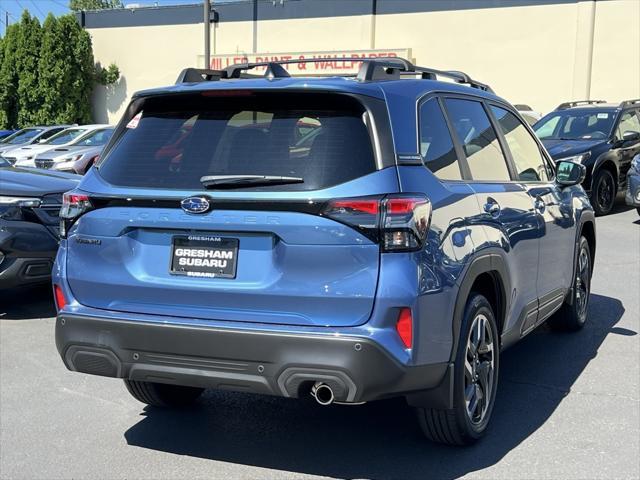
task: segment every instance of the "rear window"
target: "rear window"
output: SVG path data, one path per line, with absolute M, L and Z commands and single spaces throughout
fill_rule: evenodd
M 326 94 L 262 94 L 240 91 L 221 91 L 195 95 L 178 95 L 148 98 L 109 151 L 100 167 L 100 175 L 111 184 L 122 186 L 179 189 L 202 189 L 201 177 L 225 175 L 263 175 L 303 178 L 303 183 L 264 186 L 246 185 L 234 190 L 315 190 L 343 183 L 375 171 L 375 163 L 366 110 L 356 99 L 342 95 Z

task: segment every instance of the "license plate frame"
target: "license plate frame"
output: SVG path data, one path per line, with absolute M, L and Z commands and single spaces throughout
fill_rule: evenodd
M 214 235 L 195 235 L 176 235 L 172 237 L 169 273 L 173 275 L 186 276 L 196 278 L 216 278 L 235 279 L 237 275 L 237 269 L 239 246 L 239 239 Z M 182 258 L 186 261 L 181 262 Z

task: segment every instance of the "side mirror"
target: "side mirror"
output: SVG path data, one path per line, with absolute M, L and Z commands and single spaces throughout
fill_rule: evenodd
M 566 186 L 571 186 L 580 184 L 584 181 L 586 174 L 586 167 L 581 164 L 568 161 L 561 161 L 556 164 L 556 181 L 559 185 Z
M 640 141 L 640 132 L 632 131 L 625 131 L 623 134 L 622 138 L 623 142 L 635 142 Z

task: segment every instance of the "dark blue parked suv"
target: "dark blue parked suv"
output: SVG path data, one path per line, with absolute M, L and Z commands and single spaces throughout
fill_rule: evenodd
M 612 210 L 618 193 L 624 193 L 627 182 L 627 176 L 633 157 L 640 152 L 640 99 L 623 101 L 619 104 L 612 104 L 599 100 L 588 100 L 563 103 L 536 123 L 533 128 L 554 160 L 561 160 L 579 162 L 585 166 L 586 174 L 583 185 L 590 197 L 596 215 L 606 215 Z
M 55 342 L 66 366 L 74 371 L 123 379 L 132 396 L 156 407 L 190 404 L 207 388 L 293 397 L 313 396 L 321 404 L 352 404 L 402 395 L 417 411 L 420 424 L 428 438 L 449 444 L 468 444 L 483 435 L 491 416 L 499 377 L 499 353 L 546 320 L 556 329 L 579 330 L 586 321 L 596 237 L 593 211 L 581 185 L 585 166 L 570 162 L 554 163 L 514 107 L 465 74 L 421 68 L 400 60 L 366 60 L 354 77 L 290 78 L 282 63 L 238 65 L 222 71 L 184 70 L 175 86 L 136 93 L 99 162 L 64 200 L 61 244 L 54 271 L 54 291 L 58 307 Z M 436 81 L 438 75 L 458 82 Z M 265 76 L 249 75 L 260 68 Z

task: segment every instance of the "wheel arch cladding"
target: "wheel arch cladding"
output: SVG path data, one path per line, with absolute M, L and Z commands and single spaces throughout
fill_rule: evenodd
M 486 297 L 493 309 L 500 337 L 506 321 L 506 314 L 508 307 L 509 292 L 511 292 L 511 284 L 506 264 L 502 256 L 496 252 L 478 257 L 472 261 L 461 283 L 455 305 L 453 323 L 453 345 L 451 355 L 452 362 L 458 349 L 459 337 L 467 301 L 472 293 L 479 293 Z
M 578 238 L 578 242 L 581 236 L 585 237 L 588 243 L 591 256 L 592 266 L 595 260 L 596 246 L 596 241 L 595 226 L 593 220 L 585 220 L 582 225 L 580 230 L 580 234 Z M 592 267 L 591 276 L 593 273 L 593 269 Z

